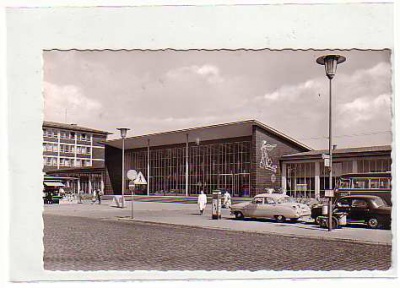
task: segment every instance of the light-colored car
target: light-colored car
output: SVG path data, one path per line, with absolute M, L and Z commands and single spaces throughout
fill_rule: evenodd
M 268 193 L 264 194 L 260 194 L 255 196 L 251 202 L 244 202 L 232 205 L 231 208 L 231 214 L 234 214 L 236 219 L 242 219 L 246 217 L 253 218 L 265 218 L 274 219 L 278 222 L 284 222 L 289 220 L 294 222 L 303 217 L 310 217 L 311 211 L 309 207 L 305 204 L 298 203 L 292 198 L 284 194 L 271 194 Z

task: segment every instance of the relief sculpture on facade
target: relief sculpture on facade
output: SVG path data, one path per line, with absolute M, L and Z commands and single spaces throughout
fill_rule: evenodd
M 260 149 L 261 151 L 261 155 L 260 168 L 265 168 L 263 169 L 269 170 L 275 173 L 276 173 L 277 169 L 277 165 L 274 165 L 272 160 L 268 153 L 269 152 L 270 152 L 278 145 L 274 144 L 268 144 L 267 141 L 264 140 L 262 145 Z

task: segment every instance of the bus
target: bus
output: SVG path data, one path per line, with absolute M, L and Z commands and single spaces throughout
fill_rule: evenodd
M 380 197 L 387 202 L 388 205 L 392 206 L 391 195 L 391 180 L 392 180 L 390 172 L 371 172 L 367 173 L 351 173 L 340 176 L 337 184 L 335 190 L 335 199 L 345 196 L 352 195 L 375 195 Z

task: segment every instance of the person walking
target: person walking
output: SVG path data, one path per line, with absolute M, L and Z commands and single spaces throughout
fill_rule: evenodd
M 201 191 L 198 197 L 198 201 L 197 202 L 199 206 L 200 214 L 201 215 L 202 215 L 206 207 L 207 203 L 207 196 L 205 195 L 203 191 Z
M 83 204 L 82 200 L 82 196 L 83 192 L 82 190 L 78 190 L 78 204 Z
M 101 198 L 102 194 L 101 190 L 97 190 L 97 199 L 99 203 L 98 203 L 100 206 L 101 202 Z
M 226 191 L 226 193 L 224 195 L 224 207 L 226 208 L 230 208 L 231 206 L 231 196 L 229 192 L 230 191 Z
M 91 204 L 94 204 L 97 200 L 97 191 L 94 189 L 93 191 L 92 200 Z

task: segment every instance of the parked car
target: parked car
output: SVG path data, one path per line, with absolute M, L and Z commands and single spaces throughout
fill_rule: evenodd
M 298 203 L 292 198 L 284 194 L 272 194 L 267 193 L 256 195 L 251 202 L 244 202 L 232 205 L 231 208 L 231 214 L 234 214 L 236 219 L 242 219 L 246 217 L 253 218 L 265 218 L 274 219 L 278 222 L 285 222 L 286 220 L 290 220 L 294 222 L 303 217 L 309 217 L 311 214 L 311 210 L 307 205 Z
M 350 224 L 355 223 L 366 224 L 370 228 L 374 229 L 382 227 L 390 228 L 391 222 L 391 208 L 381 197 L 372 195 L 352 195 L 339 198 L 333 206 L 333 213 L 346 213 L 346 222 Z M 311 217 L 317 221 L 318 216 L 322 216 L 322 206 L 317 206 L 312 209 Z

